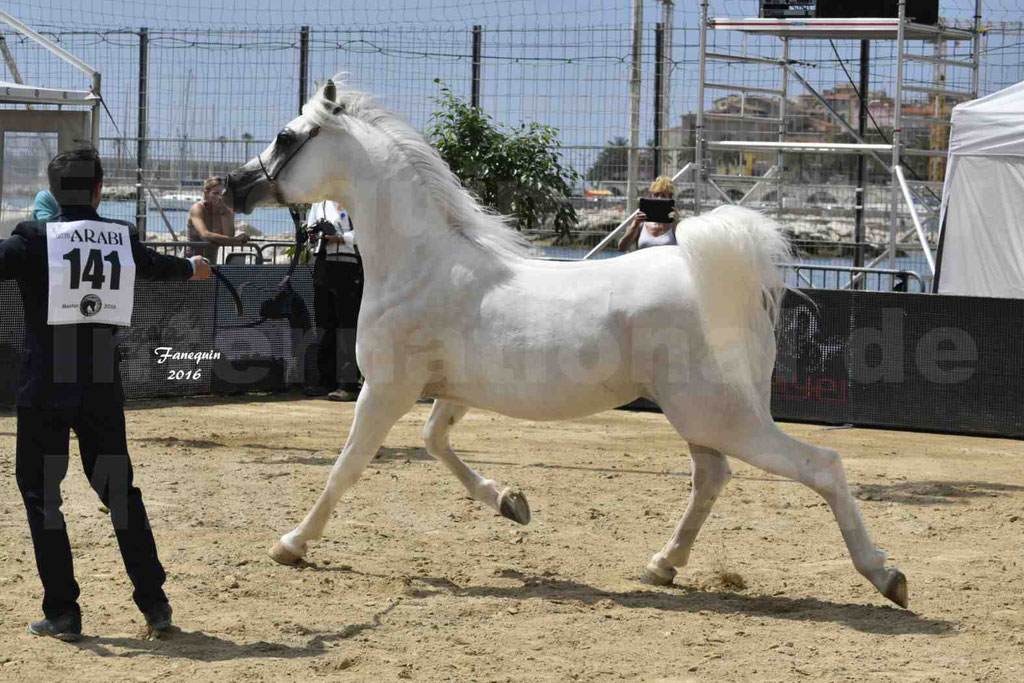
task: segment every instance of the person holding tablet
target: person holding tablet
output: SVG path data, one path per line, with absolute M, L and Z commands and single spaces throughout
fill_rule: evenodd
M 653 201 L 641 200 L 640 207 L 632 223 L 618 243 L 618 250 L 627 251 L 633 248 L 640 249 L 653 246 L 676 245 L 676 240 L 674 231 L 677 221 L 677 213 L 672 204 L 674 189 L 671 178 L 665 176 L 660 176 L 651 183 L 648 192 Z M 647 212 L 651 212 L 650 221 Z M 656 210 L 660 215 L 655 214 Z

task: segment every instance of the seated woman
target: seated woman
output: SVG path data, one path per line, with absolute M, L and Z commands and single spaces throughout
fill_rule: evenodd
M 206 242 L 211 246 L 194 248 L 189 255 L 200 255 L 215 264 L 219 246 L 240 246 L 246 244 L 249 238 L 247 234 L 236 234 L 234 211 L 222 200 L 226 190 L 222 177 L 214 176 L 205 180 L 203 199 L 193 204 L 189 212 L 187 237 L 190 242 Z
M 677 214 L 674 209 L 669 215 L 671 222 L 667 223 L 658 223 L 646 220 L 646 214 L 638 211 L 631 225 L 618 243 L 618 249 L 625 252 L 632 248 L 641 249 L 652 246 L 675 245 L 676 241 L 674 230 L 677 222 Z M 674 195 L 674 189 L 671 179 L 666 176 L 660 176 L 651 183 L 648 192 L 652 198 L 672 199 Z

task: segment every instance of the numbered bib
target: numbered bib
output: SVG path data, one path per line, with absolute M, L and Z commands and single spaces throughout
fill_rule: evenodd
M 86 323 L 97 323 L 127 326 L 131 325 L 136 269 L 131 247 L 128 227 L 119 224 L 88 220 L 69 222 L 52 222 L 47 224 L 47 244 L 49 280 L 48 325 L 64 325 Z

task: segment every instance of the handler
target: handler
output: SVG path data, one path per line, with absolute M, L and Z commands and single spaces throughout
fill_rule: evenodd
M 34 221 L 19 223 L 10 238 L 0 243 L 0 279 L 17 278 L 25 315 L 25 347 L 17 393 L 18 418 L 15 476 L 25 504 L 39 575 L 44 588 L 43 619 L 29 624 L 29 633 L 71 641 L 81 637 L 81 614 L 69 540 L 61 508 L 60 485 L 69 465 L 69 429 L 76 430 L 85 475 L 109 511 L 123 559 L 134 588 L 133 598 L 152 631 L 164 631 L 171 626 L 172 611 L 162 587 L 165 579 L 139 489 L 135 487 L 126 440 L 124 409 L 115 335 L 117 326 L 130 326 L 136 280 L 197 280 L 210 276 L 210 264 L 198 255 L 189 260 L 159 254 L 141 245 L 134 225 L 102 218 L 95 212 L 100 202 L 103 174 L 98 152 L 88 147 L 59 154 L 48 165 L 50 187 L 61 208 L 54 222 Z

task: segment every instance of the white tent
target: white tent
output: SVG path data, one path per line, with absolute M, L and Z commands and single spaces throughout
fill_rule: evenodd
M 964 295 L 1024 298 L 1024 82 L 992 94 L 954 107 L 940 220 L 944 220 L 937 267 L 938 292 Z

